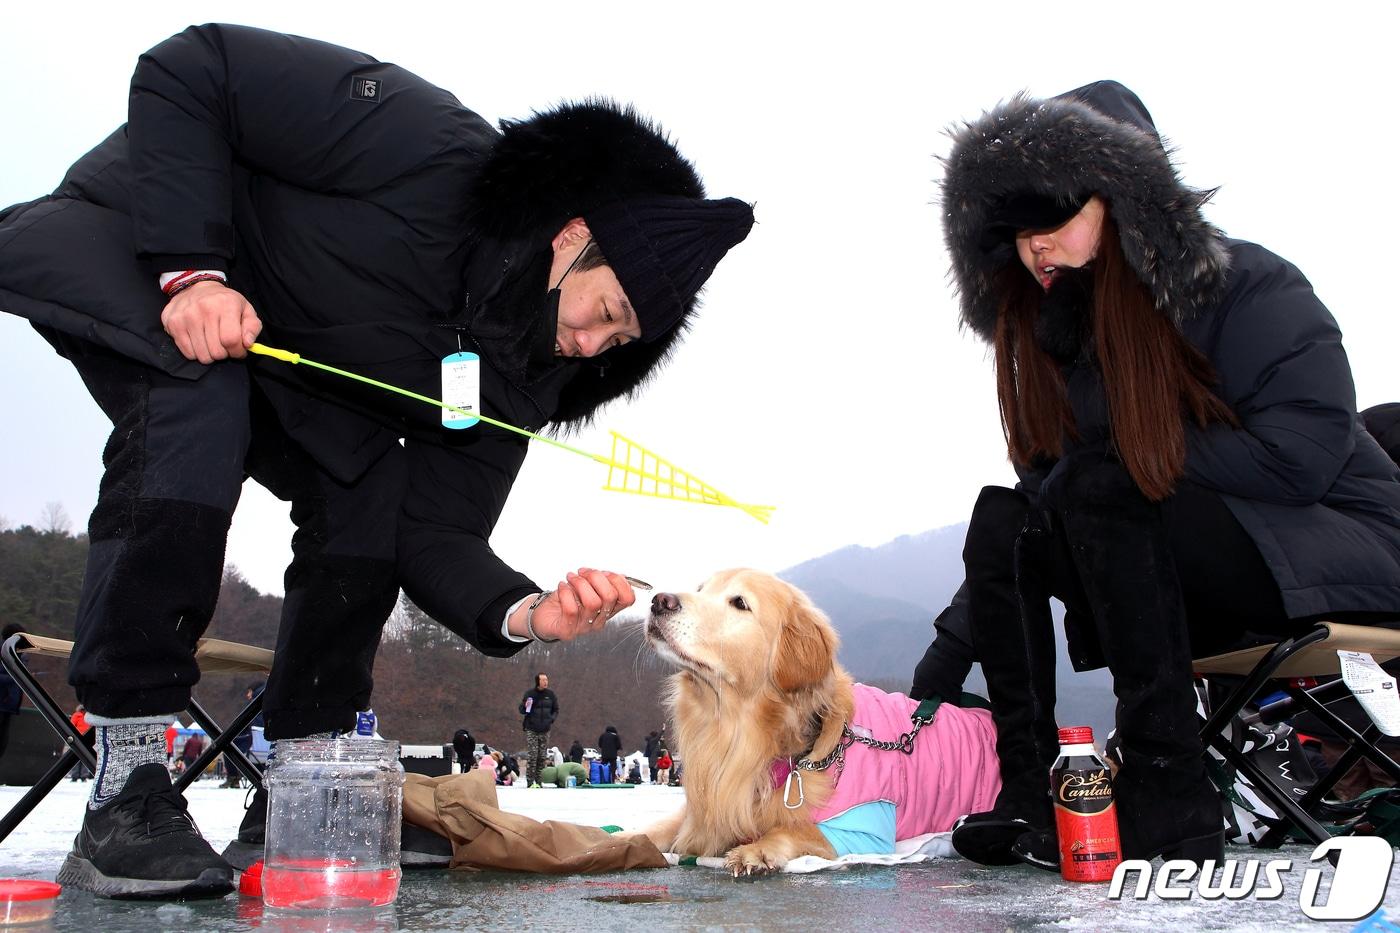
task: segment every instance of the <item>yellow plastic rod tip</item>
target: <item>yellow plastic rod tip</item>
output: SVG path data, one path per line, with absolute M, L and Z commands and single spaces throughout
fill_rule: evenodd
M 296 364 L 300 362 L 301 358 L 300 354 L 271 347 L 255 342 L 249 348 L 250 352 L 275 358 L 289 363 Z

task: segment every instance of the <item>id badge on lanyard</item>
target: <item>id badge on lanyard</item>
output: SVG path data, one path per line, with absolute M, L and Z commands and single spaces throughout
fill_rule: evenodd
M 441 400 L 463 411 L 456 411 L 445 408 L 441 409 L 441 422 L 443 427 L 451 429 L 467 429 L 479 423 L 479 418 L 461 412 L 480 412 L 480 357 L 476 353 L 461 351 L 444 356 L 441 365 Z

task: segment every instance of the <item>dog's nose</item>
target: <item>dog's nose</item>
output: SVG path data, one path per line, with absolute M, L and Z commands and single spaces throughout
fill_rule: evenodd
M 666 592 L 661 592 L 654 596 L 652 602 L 652 610 L 653 614 L 657 614 L 674 613 L 680 609 L 680 601 L 676 595 Z

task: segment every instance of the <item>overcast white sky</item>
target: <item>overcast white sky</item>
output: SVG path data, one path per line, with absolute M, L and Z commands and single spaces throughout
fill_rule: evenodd
M 124 120 L 128 77 L 139 53 L 192 22 L 231 21 L 327 39 L 400 64 L 447 88 L 488 119 L 520 116 L 560 100 L 599 94 L 630 101 L 659 121 L 698 166 L 712 194 L 755 201 L 758 226 L 718 269 L 692 337 L 642 402 L 605 411 L 598 423 L 631 436 L 738 499 L 779 506 L 769 527 L 733 510 L 668 503 L 600 491 L 605 469 L 547 447 L 532 451 L 493 540 L 497 551 L 546 586 L 580 564 L 612 568 L 672 589 L 691 586 L 717 568 L 741 563 L 776 570 L 849 543 L 868 544 L 965 520 L 980 486 L 1010 480 L 996 412 L 992 369 L 983 347 L 958 330 L 935 200 L 945 128 L 1024 88 L 1041 97 L 1110 76 L 1137 90 L 1176 149 L 1188 184 L 1222 187 L 1208 214 L 1232 235 L 1258 241 L 1299 265 L 1342 324 L 1362 407 L 1399 398 L 1397 300 L 1394 45 L 1400 13 L 1393 4 L 874 4 L 687 3 L 225 3 L 190 0 L 174 4 L 7 4 L 0 33 L 0 205 L 51 191 L 68 165 Z M 0 313 L 0 516 L 10 525 L 39 522 L 46 502 L 61 502 L 79 528 L 94 503 L 107 424 L 73 373 L 23 321 Z M 280 593 L 290 531 L 286 506 L 248 483 L 227 554 L 259 589 Z M 578 436 L 580 447 L 607 452 L 606 429 Z

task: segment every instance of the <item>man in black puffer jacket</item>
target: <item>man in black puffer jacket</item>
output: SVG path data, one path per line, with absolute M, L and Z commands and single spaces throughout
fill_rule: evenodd
M 634 393 L 671 351 L 712 268 L 752 225 L 750 208 L 738 200 L 707 201 L 697 172 L 656 128 L 629 109 L 599 101 L 566 105 L 496 129 L 444 91 L 393 65 L 323 42 L 229 25 L 190 27 L 142 56 L 133 75 L 128 122 L 76 163 L 53 194 L 0 212 L 0 308 L 25 317 L 75 368 L 112 423 L 68 678 L 98 727 L 99 780 L 62 882 L 109 896 L 184 897 L 226 893 L 233 873 L 196 833 L 162 769 L 156 736 L 199 679 L 192 651 L 216 604 L 229 522 L 246 473 L 291 504 L 296 530 L 275 663 L 264 698 L 269 739 L 346 730 L 369 704 L 375 646 L 400 587 L 425 611 L 488 655 L 511 656 L 531 639 L 575 638 L 635 600 L 621 575 L 585 570 L 545 589 L 503 563 L 487 542 L 527 451 L 521 437 L 307 369 L 245 354 L 256 339 L 440 399 L 451 372 L 478 366 L 480 410 L 526 429 L 585 421 L 607 400 Z
M 601 758 L 602 778 L 602 783 L 613 783 L 616 777 L 619 757 L 622 745 L 619 733 L 614 726 L 608 725 L 599 737 L 598 741 Z

